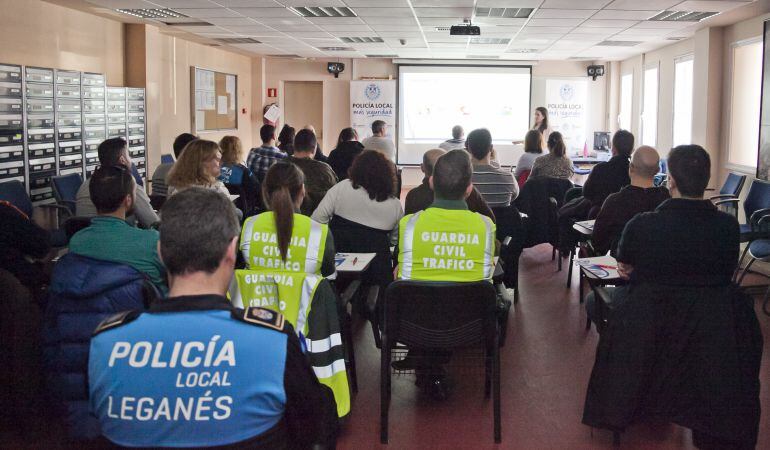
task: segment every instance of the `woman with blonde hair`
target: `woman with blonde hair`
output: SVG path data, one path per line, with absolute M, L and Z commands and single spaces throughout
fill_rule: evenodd
M 217 179 L 220 174 L 220 164 L 222 156 L 218 143 L 208 140 L 198 139 L 187 144 L 168 175 L 169 195 L 190 187 L 197 186 L 216 190 L 228 196 L 229 192 L 222 182 Z
M 247 215 L 255 213 L 260 209 L 260 197 L 259 184 L 254 174 L 247 166 L 243 164 L 244 159 L 242 141 L 236 136 L 225 136 L 220 140 L 219 145 L 222 152 L 221 169 L 218 179 L 223 183 L 230 193 L 239 196 L 235 201 L 236 206 Z

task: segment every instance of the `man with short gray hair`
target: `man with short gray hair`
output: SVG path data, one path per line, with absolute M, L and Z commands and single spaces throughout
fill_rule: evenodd
M 659 155 L 654 148 L 647 146 L 642 146 L 632 153 L 628 171 L 631 183 L 623 188 L 619 192 L 609 195 L 605 201 L 596 219 L 592 236 L 592 244 L 598 254 L 605 254 L 608 250 L 614 254 L 621 234 L 627 222 L 639 213 L 655 210 L 657 206 L 670 197 L 668 190 L 664 187 L 655 187 L 653 181 L 659 169 Z
M 440 144 L 439 147 L 444 150 L 449 151 L 457 149 L 464 149 L 465 147 L 464 131 L 461 125 L 455 125 L 452 129 L 452 139 L 447 140 Z

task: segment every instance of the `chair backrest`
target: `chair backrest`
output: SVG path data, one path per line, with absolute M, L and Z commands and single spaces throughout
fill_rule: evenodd
M 749 191 L 745 200 L 743 203 L 746 220 L 748 221 L 752 214 L 759 209 L 770 208 L 770 183 L 755 179 L 750 186 Z
M 667 174 L 667 159 L 665 158 L 661 158 L 659 161 L 659 165 L 660 173 L 665 174 Z
M 92 217 L 76 216 L 67 219 L 64 223 L 62 227 L 64 231 L 68 241 L 79 231 L 90 226 L 91 224 Z
M 142 187 L 144 186 L 144 182 L 142 176 L 139 172 L 137 167 L 134 163 L 131 166 L 131 171 L 132 175 L 134 178 L 137 185 L 138 186 Z
M 329 224 L 329 228 L 334 238 L 335 251 L 343 253 L 377 253 L 368 270 L 363 275 L 362 279 L 365 283 L 374 284 L 387 284 L 393 280 L 393 268 L 390 247 L 389 231 L 372 228 L 334 215 Z
M 173 164 L 174 162 L 174 160 L 173 155 L 169 154 L 162 154 L 161 157 L 161 164 Z
M 17 180 L 10 180 L 12 181 L 0 182 L 0 200 L 7 201 L 31 218 L 33 211 L 33 206 L 23 183 Z
M 75 213 L 75 204 L 78 190 L 82 184 L 82 177 L 78 173 L 66 174 L 68 175 L 54 176 L 51 179 L 54 196 L 58 203 L 68 207 L 73 214 Z
M 744 185 L 746 179 L 746 175 L 739 175 L 735 173 L 730 172 L 727 177 L 722 187 L 719 191 L 720 195 L 731 195 L 734 197 L 738 197 Z
M 497 295 L 492 283 L 485 281 L 469 283 L 452 283 L 398 280 L 391 284 L 386 291 L 385 297 L 384 326 L 383 330 L 391 346 L 397 341 L 413 348 L 451 348 L 469 346 L 482 343 L 492 346 L 497 333 Z

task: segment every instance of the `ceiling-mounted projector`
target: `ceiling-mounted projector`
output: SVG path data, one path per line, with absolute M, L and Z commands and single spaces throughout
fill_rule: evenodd
M 480 27 L 468 24 L 466 25 L 456 25 L 450 27 L 450 36 L 478 36 L 481 34 Z

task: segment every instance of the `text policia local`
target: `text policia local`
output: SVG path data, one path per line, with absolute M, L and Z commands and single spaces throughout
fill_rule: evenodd
M 215 335 L 207 342 L 194 341 L 186 342 L 175 342 L 169 347 L 164 348 L 164 342 L 115 342 L 108 361 L 109 368 L 123 364 L 133 368 L 172 369 L 179 367 L 180 371 L 175 374 L 173 388 L 179 389 L 183 393 L 185 388 L 213 388 L 231 385 L 227 369 L 236 365 L 234 341 L 228 340 L 220 342 L 220 335 Z M 229 396 L 212 396 L 212 390 L 207 390 L 202 396 L 156 397 L 124 397 L 115 399 L 110 395 L 107 400 L 108 416 L 113 419 L 147 421 L 165 420 L 169 421 L 186 420 L 200 421 L 229 419 L 232 411 L 233 398 Z M 203 369 L 192 371 L 188 369 Z

